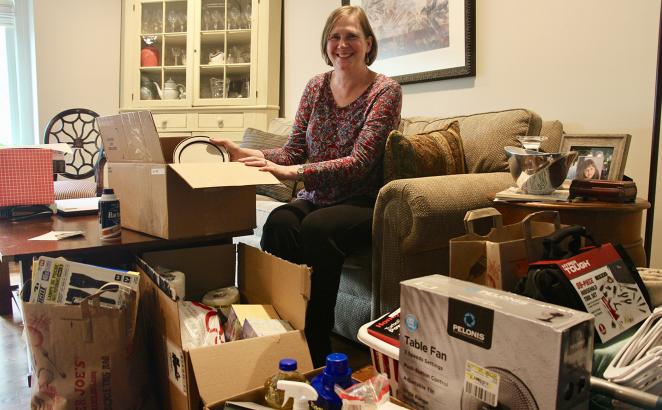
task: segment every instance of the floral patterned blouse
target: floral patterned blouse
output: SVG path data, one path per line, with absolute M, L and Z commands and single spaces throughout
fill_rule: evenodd
M 304 164 L 304 188 L 296 196 L 320 206 L 326 206 L 341 202 L 351 197 L 364 196 L 375 198 L 383 183 L 383 171 L 382 162 L 386 140 L 391 130 L 399 126 L 402 95 L 400 85 L 385 75 L 377 74 L 372 84 L 355 100 L 343 108 L 336 105 L 330 86 L 331 71 L 314 76 L 308 83 L 303 93 L 288 142 L 281 148 L 262 150 L 266 159 L 281 165 Z

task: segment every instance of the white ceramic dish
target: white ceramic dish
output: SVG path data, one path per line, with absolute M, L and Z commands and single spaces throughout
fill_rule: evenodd
M 180 142 L 176 147 L 173 154 L 173 163 L 198 163 L 221 162 L 229 162 L 229 155 L 225 149 L 210 142 L 209 137 L 199 136 L 188 138 Z

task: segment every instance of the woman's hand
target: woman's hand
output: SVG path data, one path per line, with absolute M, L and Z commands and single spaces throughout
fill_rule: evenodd
M 210 138 L 210 141 L 214 144 L 225 148 L 228 153 L 230 157 L 230 161 L 237 161 L 246 157 L 250 157 L 265 158 L 261 151 L 252 149 L 245 148 L 241 148 L 238 144 L 231 140 L 222 138 Z
M 267 160 L 263 157 L 251 156 L 245 157 L 238 160 L 248 166 L 258 167 L 260 171 L 269 172 L 280 180 L 297 180 L 297 170 L 300 165 L 290 165 L 292 166 L 279 165 Z

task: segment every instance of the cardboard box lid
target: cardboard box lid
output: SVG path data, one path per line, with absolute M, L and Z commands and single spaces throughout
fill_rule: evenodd
M 261 386 L 267 378 L 278 370 L 278 363 L 280 359 L 287 357 L 297 360 L 299 371 L 304 372 L 310 371 L 313 367 L 306 341 L 302 331 L 293 331 L 283 334 L 242 340 L 225 343 L 220 345 L 194 349 L 189 351 L 195 378 L 201 398 L 206 405 L 215 403 L 251 389 Z
M 127 112 L 116 115 L 97 117 L 97 123 L 99 128 L 108 162 L 125 163 L 166 163 L 161 147 L 158 133 L 155 126 L 151 112 L 147 111 L 138 111 L 134 112 Z
M 169 164 L 169 166 L 189 184 L 193 189 L 197 189 L 219 187 L 233 187 L 248 186 L 266 184 L 277 184 L 280 182 L 271 173 L 261 171 L 255 167 L 247 166 L 242 163 L 234 162 L 228 162 L 226 163 L 203 163 Z
M 260 304 L 268 304 L 273 306 L 281 318 L 288 320 L 295 329 L 303 330 L 305 326 L 305 314 L 308 301 L 310 297 L 311 269 L 304 265 L 297 265 L 279 258 L 247 245 L 239 243 L 238 274 L 237 278 L 240 291 L 249 303 Z

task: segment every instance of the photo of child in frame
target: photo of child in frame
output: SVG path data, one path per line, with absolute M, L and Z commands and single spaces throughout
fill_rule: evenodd
M 570 149 L 579 153 L 577 160 L 571 165 L 566 179 L 598 179 L 607 180 L 609 173 L 613 155 L 614 147 L 596 147 L 574 146 Z

